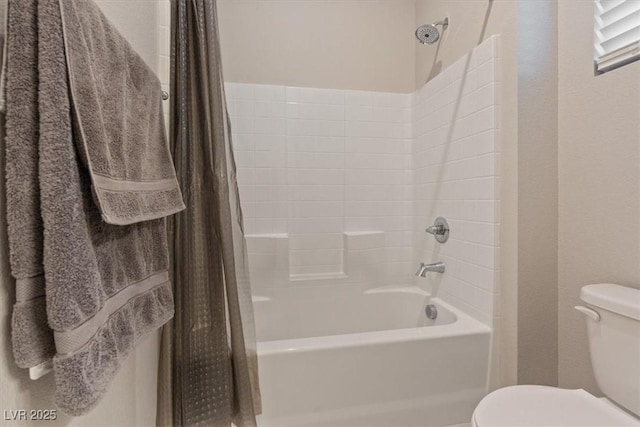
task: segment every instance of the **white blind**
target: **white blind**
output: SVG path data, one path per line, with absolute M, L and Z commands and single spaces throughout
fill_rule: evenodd
M 597 71 L 603 72 L 640 58 L 640 0 L 595 0 L 595 59 Z

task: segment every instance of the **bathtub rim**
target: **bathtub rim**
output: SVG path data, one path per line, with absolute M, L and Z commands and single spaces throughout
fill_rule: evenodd
M 492 328 L 449 304 L 438 298 L 432 298 L 431 302 L 442 306 L 453 313 L 456 318 L 454 322 L 442 325 L 433 325 L 398 329 L 313 337 L 257 342 L 257 354 L 261 357 L 286 353 L 300 353 L 354 347 L 363 347 L 384 344 L 396 343 L 473 335 L 491 334 Z

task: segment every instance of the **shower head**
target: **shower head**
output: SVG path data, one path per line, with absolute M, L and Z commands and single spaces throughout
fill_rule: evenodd
M 423 25 L 417 28 L 415 34 L 420 43 L 425 44 L 430 44 L 434 43 L 438 41 L 440 37 L 439 31 L 435 25 L 431 24 L 426 24 L 428 25 Z
M 430 24 L 423 25 L 417 28 L 415 34 L 416 38 L 423 44 L 432 44 L 438 41 L 440 37 L 440 32 L 437 27 L 439 25 L 443 27 L 443 31 L 448 25 L 448 17 L 443 20 Z

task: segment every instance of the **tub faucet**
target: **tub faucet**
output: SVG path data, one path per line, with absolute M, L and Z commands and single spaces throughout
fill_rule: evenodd
M 436 262 L 436 263 L 427 264 L 423 263 L 420 264 L 420 269 L 416 272 L 416 276 L 421 277 L 426 277 L 426 273 L 429 272 L 433 272 L 444 273 L 445 271 L 445 267 L 444 263 L 440 262 Z

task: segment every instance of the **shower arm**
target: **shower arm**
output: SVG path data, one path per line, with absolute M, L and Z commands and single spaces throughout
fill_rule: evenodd
M 437 26 L 441 26 L 444 28 L 446 28 L 449 24 L 449 19 L 450 18 L 446 17 L 444 19 L 433 23 L 432 25 Z

